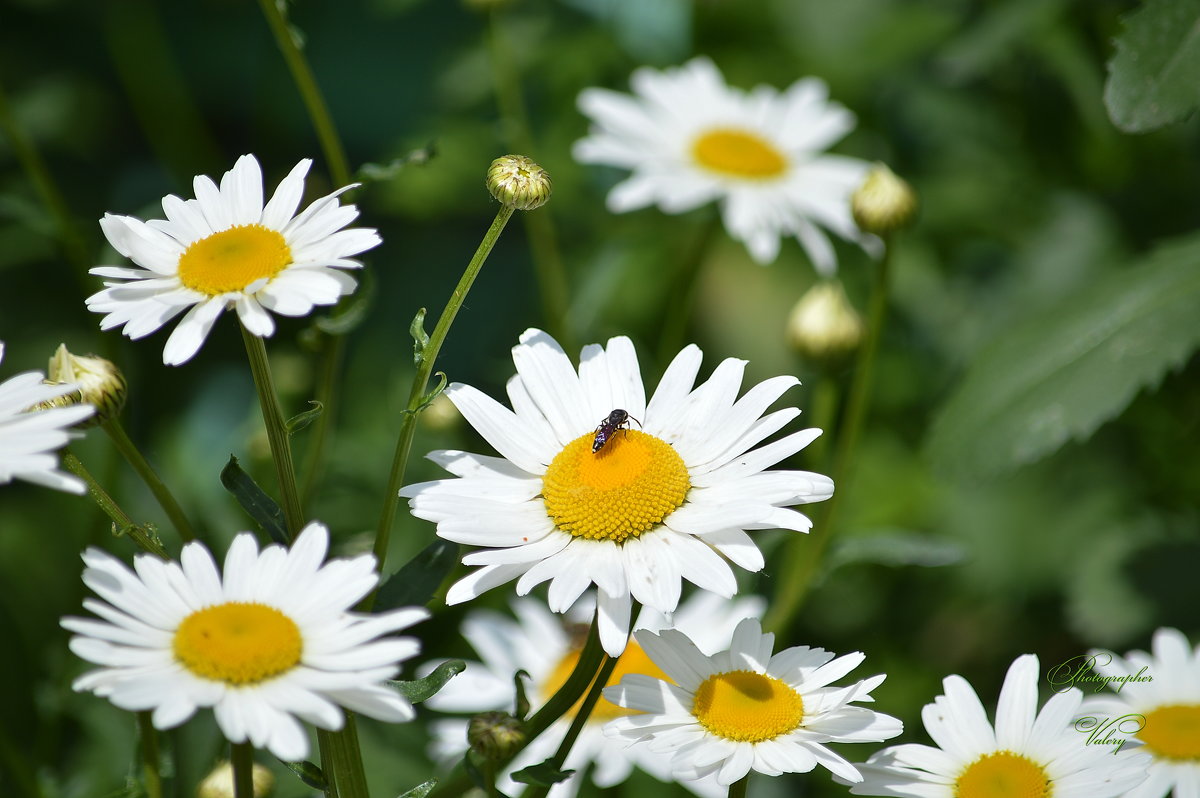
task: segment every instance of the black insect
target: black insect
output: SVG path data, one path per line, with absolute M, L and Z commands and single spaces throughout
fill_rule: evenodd
M 616 432 L 621 429 L 627 430 L 629 421 L 633 420 L 641 426 L 641 422 L 622 409 L 615 409 L 597 426 L 592 449 L 594 454 L 599 452 Z

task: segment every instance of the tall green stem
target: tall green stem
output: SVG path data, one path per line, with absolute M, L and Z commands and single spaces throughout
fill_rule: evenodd
M 727 794 L 727 798 L 746 798 L 750 774 L 748 774 L 731 785 Z
M 344 727 L 338 732 L 318 730 L 318 740 L 321 747 L 323 762 L 328 762 L 326 773 L 331 776 L 334 789 L 327 794 L 328 798 L 369 798 L 367 783 L 357 733 L 355 716 L 347 710 Z
M 427 387 L 437 356 L 457 313 L 477 276 L 514 210 L 502 204 L 496 216 L 454 290 L 423 349 L 413 380 L 407 407 L 403 415 L 386 491 L 383 509 L 376 534 L 374 550 L 378 570 L 382 572 L 389 545 L 391 529 L 399 502 L 398 492 L 402 484 L 415 430 L 416 418 L 426 400 Z M 373 600 L 373 595 L 364 601 L 364 608 L 369 608 Z
M 250 743 L 230 743 L 230 760 L 232 769 L 234 786 L 234 798 L 254 798 L 253 781 L 253 749 Z
M 816 520 L 809 536 L 798 536 L 789 540 L 781 571 L 780 590 L 764 621 L 764 629 L 777 632 L 785 631 L 800 609 L 819 571 L 819 567 L 836 527 L 835 520 L 840 498 L 845 491 L 847 479 L 865 418 L 872 387 L 873 372 L 886 315 L 888 300 L 889 265 L 892 249 L 889 243 L 876 270 L 869 303 L 867 338 L 859 355 L 836 445 L 832 473 L 835 489 L 834 495 L 820 507 L 824 510 Z
M 158 540 L 144 527 L 135 523 L 116 503 L 73 453 L 64 449 L 62 453 L 62 462 L 64 467 L 83 480 L 86 484 L 90 495 L 104 513 L 114 522 L 121 534 L 128 536 L 142 549 L 165 560 L 169 559 L 169 555 Z
M 142 757 L 143 782 L 147 798 L 163 798 L 162 778 L 159 769 L 159 752 L 157 732 L 151 721 L 151 715 L 149 711 L 136 713 L 140 736 L 140 745 Z
M 526 214 L 524 219 L 530 250 L 536 273 L 542 310 L 549 330 L 568 352 L 574 349 L 573 335 L 568 322 L 568 287 L 565 268 L 559 247 L 557 233 L 551 214 Z M 497 12 L 492 10 L 487 16 L 487 41 L 497 103 L 507 144 L 518 153 L 537 159 L 529 116 L 521 91 L 520 81 L 511 51 L 504 38 Z
M 119 451 L 151 491 L 155 498 L 174 526 L 184 542 L 190 542 L 196 538 L 194 530 L 176 499 L 156 472 L 129 437 L 117 418 L 113 417 L 101 425 Z

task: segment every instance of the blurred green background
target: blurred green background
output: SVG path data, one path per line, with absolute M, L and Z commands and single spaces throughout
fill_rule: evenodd
M 807 410 L 822 379 L 846 384 L 849 367 L 823 371 L 797 357 L 784 335 L 789 309 L 816 278 L 800 247 L 790 239 L 774 265 L 762 268 L 722 232 L 708 246 L 694 286 L 678 276 L 715 209 L 668 217 L 653 209 L 613 217 L 602 202 L 620 172 L 574 164 L 569 146 L 587 131 L 574 99 L 588 85 L 624 89 L 637 65 L 673 66 L 698 53 L 712 56 L 732 86 L 787 85 L 805 74 L 822 77 L 859 125 L 834 151 L 887 163 L 919 191 L 922 215 L 894 249 L 893 290 L 868 422 L 851 478 L 843 483 L 834 558 L 783 644 L 867 652 L 861 675 L 888 672 L 875 707 L 906 720 L 905 741 L 926 741 L 918 716 L 948 673 L 963 673 L 991 705 L 1011 659 L 1035 651 L 1047 667 L 1096 646 L 1145 647 L 1155 626 L 1175 625 L 1197 640 L 1200 369 L 1189 345 L 1134 386 L 1092 380 L 1086 391 L 1117 397 L 1112 419 L 1067 441 L 1065 432 L 1023 461 L 972 469 L 989 429 L 944 410 L 976 365 L 1011 335 L 1042 345 L 1038 332 L 1098 283 L 1136 282 L 1144 253 L 1197 227 L 1200 151 L 1195 120 L 1138 136 L 1117 131 L 1102 104 L 1105 65 L 1130 3 L 1099 0 L 653 0 L 515 0 L 494 17 L 495 34 L 512 57 L 533 122 L 534 157 L 553 174 L 556 194 L 544 210 L 557 228 L 570 285 L 569 331 L 576 344 L 632 336 L 650 386 L 679 346 L 693 340 L 705 350 L 705 373 L 725 356 L 748 358 L 747 383 L 785 372 L 805 381 L 786 400 Z M 59 343 L 116 360 L 132 385 L 124 423 L 218 551 L 249 522 L 217 479 L 231 453 L 270 490 L 275 478 L 234 319 L 223 317 L 196 359 L 177 369 L 160 365 L 165 331 L 137 343 L 99 329 L 83 300 L 101 287 L 87 266 L 118 263 L 95 222 L 105 211 L 154 218 L 164 193 L 190 196 L 193 174 L 221 175 L 245 151 L 259 156 L 270 188 L 302 157 L 316 157 L 307 199 L 332 189 L 316 136 L 259 7 L 242 1 L 0 0 L 0 78 L 8 129 L 0 141 L 0 339 L 8 342 L 0 378 L 44 364 Z M 431 147 L 434 156 L 354 192 L 363 224 L 379 228 L 385 244 L 366 255 L 370 310 L 348 347 L 332 450 L 309 513 L 329 523 L 343 553 L 368 549 L 413 368 L 408 325 L 420 306 L 438 312 L 496 210 L 482 183 L 489 160 L 510 150 L 511 133 L 498 117 L 484 16 L 455 0 L 303 1 L 288 10 L 355 169 Z M 122 793 L 137 761 L 134 719 L 98 698 L 72 694 L 69 682 L 86 668 L 69 651 L 57 618 L 81 612 L 80 549 L 98 544 L 129 559 L 133 550 L 87 500 L 15 483 L 0 490 L 0 708 L 0 795 L 87 798 Z M 512 369 L 508 351 L 524 328 L 544 325 L 526 235 L 514 218 L 459 316 L 437 368 L 499 396 Z M 421 722 L 400 728 L 362 723 L 374 795 L 397 795 L 430 775 Z M 97 430 L 72 447 L 136 519 L 158 524 L 171 551 L 180 545 L 147 491 Z M 314 390 L 311 319 L 284 320 L 268 344 L 288 414 L 301 411 Z M 185 797 L 221 753 L 210 715 L 169 734 L 173 795 Z M 468 427 L 451 419 L 419 428 L 407 482 L 439 476 L 419 455 L 433 448 L 488 449 Z M 14 129 L 37 149 L 72 221 L 66 237 L 12 146 Z M 751 783 L 752 796 L 846 795 L 823 772 Z M 471 656 L 453 633 L 461 605 L 419 628 L 427 656 Z M 762 575 L 741 574 L 743 588 L 770 596 L 789 575 L 774 568 L 785 532 L 755 533 L 769 564 Z M 432 526 L 400 513 L 387 569 L 395 569 L 432 539 Z M 839 243 L 840 275 L 862 310 L 874 265 L 860 250 Z M 611 795 L 677 794 L 636 778 Z M 684 335 L 665 329 L 664 318 L 691 305 Z M 281 769 L 278 796 L 309 794 Z M 502 608 L 512 588 L 503 587 L 479 602 Z M 803 451 L 790 466 L 829 471 Z M 862 761 L 871 746 L 841 746 L 843 755 Z

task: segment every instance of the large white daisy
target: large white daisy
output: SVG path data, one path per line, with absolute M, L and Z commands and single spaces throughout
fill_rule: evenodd
M 381 243 L 375 230 L 364 228 L 343 229 L 359 215 L 355 206 L 339 204 L 338 196 L 353 186 L 344 187 L 316 201 L 296 215 L 311 159 L 296 164 L 264 207 L 261 168 L 253 155 L 243 155 L 222 179 L 219 188 L 207 175 L 194 178 L 195 199 L 185 200 L 170 194 L 161 201 L 167 219 L 143 221 L 133 217 L 106 214 L 99 224 L 115 251 L 135 262 L 136 268 L 109 266 L 94 267 L 90 273 L 108 278 L 105 289 L 87 299 L 88 310 L 106 314 L 100 325 L 105 330 L 122 325 L 124 334 L 135 340 L 150 334 L 190 307 L 166 342 L 163 359 L 170 366 L 186 362 L 199 350 L 220 313 L 233 306 L 243 326 L 256 336 L 269 337 L 276 326 L 268 310 L 285 316 L 304 316 L 318 305 L 330 305 L 355 289 L 355 280 L 343 270 L 362 267 L 352 257 Z
M 854 117 L 847 109 L 829 100 L 827 85 L 817 78 L 802 78 L 783 93 L 761 84 L 750 92 L 728 86 L 712 61 L 703 57 L 661 72 L 643 66 L 630 78 L 635 97 L 596 87 L 582 91 L 578 106 L 593 122 L 588 136 L 575 144 L 573 155 L 580 162 L 605 164 L 632 170 L 632 175 L 612 189 L 607 202 L 611 211 L 623 212 L 655 204 L 666 213 L 680 213 L 719 199 L 725 227 L 733 237 L 745 243 L 754 259 L 767 264 L 778 256 L 781 235 L 795 235 L 818 270 L 827 274 L 836 269 L 836 253 L 822 227 L 877 254 L 882 242 L 857 230 L 850 209 L 850 196 L 862 183 L 870 166 L 866 161 L 823 152 L 854 128 Z
M 527 598 L 513 601 L 516 620 L 487 609 L 469 613 L 462 626 L 463 635 L 484 661 L 467 663 L 466 669 L 425 704 L 442 712 L 513 711 L 513 677 L 519 669 L 529 674 L 528 695 L 535 704 L 549 700 L 572 672 L 579 658 L 583 625 L 590 620 L 592 603 L 585 596 L 567 616 L 577 623 L 565 625 L 563 619 L 550 613 L 542 602 Z M 548 798 L 573 798 L 579 791 L 586 771 L 591 768 L 591 781 L 602 789 L 624 782 L 636 767 L 663 781 L 671 781 L 669 757 L 607 737 L 602 731 L 603 723 L 628 712 L 601 697 L 565 761 L 564 769 L 576 771 L 572 777 L 552 787 Z M 760 616 L 766 604 L 759 596 L 730 600 L 699 590 L 683 602 L 670 618 L 645 608 L 634 626 L 654 632 L 670 626 L 688 635 L 706 654 L 728 647 L 737 623 L 744 618 Z M 574 709 L 525 747 L 496 784 L 507 795 L 520 788 L 508 777 L 512 772 L 547 759 L 555 753 L 574 717 Z M 434 724 L 436 757 L 445 760 L 459 759 L 467 748 L 467 721 L 447 720 Z M 616 685 L 627 672 L 665 677 L 660 668 L 650 661 L 638 643 L 632 641 L 622 654 L 608 683 Z M 710 778 L 683 784 L 701 798 L 720 798 L 726 790 Z
M 375 560 L 369 555 L 324 562 L 329 542 L 328 529 L 315 521 L 303 530 L 289 550 L 274 544 L 260 551 L 252 533 L 238 534 L 226 555 L 223 577 L 205 546 L 194 542 L 185 546 L 178 564 L 144 554 L 134 558 L 134 572 L 111 555 L 93 547 L 84 553 L 84 582 L 103 600 L 85 599 L 83 606 L 101 619 L 66 617 L 61 625 L 74 633 L 69 646 L 77 656 L 101 666 L 74 681 L 74 690 L 95 692 L 126 711 L 151 711 L 155 727 L 166 730 L 184 722 L 202 707 L 212 707 L 218 724 L 228 740 L 267 749 L 285 761 L 301 760 L 308 754 L 308 737 L 299 719 L 328 730 L 340 729 L 345 719 L 341 707 L 390 723 L 410 720 L 414 714 L 409 702 L 382 682 L 397 675 L 398 663 L 418 653 L 418 642 L 411 638 L 378 638 L 427 618 L 425 609 L 407 608 L 372 616 L 347 611 L 376 586 Z
M 78 434 L 70 432 L 70 427 L 93 414 L 94 408 L 88 405 L 35 409 L 38 404 L 53 400 L 79 390 L 75 384 L 46 384 L 42 372 L 30 371 L 12 377 L 0 384 L 0 483 L 7 483 L 16 478 L 64 491 L 82 494 L 87 488 L 80 479 L 58 470 L 58 459 L 54 453 Z M 0 341 L 0 361 L 4 353 L 4 344 Z
M 879 742 L 900 734 L 902 723 L 893 717 L 851 704 L 857 701 L 873 701 L 869 693 L 885 680 L 885 675 L 872 676 L 847 687 L 829 686 L 862 663 L 866 657 L 858 652 L 838 657 L 822 649 L 798 646 L 773 654 L 774 634 L 762 634 L 759 620 L 750 618 L 738 624 L 728 649 L 707 656 L 681 631 L 668 629 L 656 634 L 640 631 L 634 635 L 648 656 L 672 681 L 639 674 L 626 675 L 619 685 L 604 688 L 604 697 L 615 704 L 642 713 L 619 717 L 605 726 L 605 734 L 672 755 L 671 766 L 675 776 L 684 780 L 714 776 L 720 785 L 729 785 L 753 771 L 773 776 L 789 772 L 809 772 L 819 765 L 852 782 L 860 779 L 855 767 L 826 746 L 832 742 Z
M 1176 798 L 1200 798 L 1200 645 L 1192 647 L 1185 636 L 1177 629 L 1159 628 L 1153 636 L 1152 653 L 1134 650 L 1122 657 L 1107 651 L 1092 651 L 1092 668 L 1101 675 L 1112 678 L 1148 676 L 1149 681 L 1108 682 L 1117 693 L 1085 698 L 1081 711 L 1094 725 L 1100 739 L 1109 736 L 1107 728 L 1128 729 L 1140 727 L 1133 736 L 1153 758 L 1146 781 L 1127 792 L 1123 798 L 1162 798 L 1170 793 Z
M 402 490 L 415 516 L 436 522 L 439 537 L 485 549 L 467 555 L 462 562 L 480 568 L 451 587 L 446 602 L 456 604 L 516 578 L 521 596 L 549 579 L 549 607 L 564 613 L 593 582 L 597 586 L 600 634 L 605 650 L 615 657 L 625 648 L 632 599 L 666 614 L 677 608 L 683 578 L 724 597 L 732 596 L 738 588 L 729 561 L 753 572 L 763 568 L 763 556 L 745 531 L 774 528 L 808 531 L 812 521 L 789 506 L 823 500 L 833 494 L 831 479 L 805 471 L 764 470 L 799 451 L 821 433 L 816 429 L 801 430 L 754 449 L 800 413 L 795 407 L 763 413 L 798 380 L 787 375 L 767 379 L 737 399 L 746 361 L 730 358 L 719 364 L 708 381 L 694 388 L 701 360 L 700 348 L 689 344 L 670 364 L 652 398 L 647 402 L 634 347 L 625 336 L 583 348 L 578 371 L 551 336 L 531 328 L 512 351 L 517 373 L 507 384 L 512 411 L 471 386 L 454 383 L 445 392 L 468 421 L 503 457 L 499 458 L 458 451 L 435 451 L 428 456 L 458 478 L 409 485 Z M 617 410 L 627 412 L 631 429 L 608 429 L 601 447 L 596 428 Z
M 1114 754 L 1113 745 L 1088 745 L 1088 737 L 1072 725 L 1083 697 L 1077 687 L 1055 694 L 1038 710 L 1039 663 L 1035 655 L 1022 655 L 1010 665 L 1000 695 L 993 728 L 977 695 L 965 678 L 953 674 L 943 681 L 945 693 L 923 708 L 924 727 L 938 747 L 915 744 L 893 746 L 876 753 L 859 769 L 865 779 L 851 787 L 851 794 L 921 798 L 1116 798 L 1144 779 L 1148 757 L 1127 748 Z

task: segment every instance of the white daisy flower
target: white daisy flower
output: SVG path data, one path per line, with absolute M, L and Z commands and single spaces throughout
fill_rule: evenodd
M 754 449 L 800 413 L 794 408 L 762 413 L 799 380 L 786 375 L 765 380 L 737 400 L 746 361 L 730 358 L 720 363 L 708 381 L 694 388 L 702 352 L 692 344 L 681 351 L 668 367 L 653 397 L 647 403 L 634 346 L 625 336 L 584 347 L 578 372 L 556 341 L 540 330 L 527 330 L 512 351 L 517 373 L 506 385 L 513 411 L 470 386 L 454 383 L 445 392 L 463 415 L 503 457 L 499 458 L 458 451 L 435 451 L 428 456 L 458 478 L 410 485 L 401 490 L 417 517 L 436 522 L 439 537 L 485 549 L 465 556 L 463 563 L 481 567 L 449 589 L 447 603 L 461 603 L 516 578 L 520 596 L 549 579 L 549 607 L 564 613 L 593 582 L 597 585 L 600 634 L 606 652 L 617 657 L 626 645 L 632 599 L 665 614 L 677 608 L 683 578 L 726 598 L 738 589 L 729 561 L 751 571 L 761 570 L 765 561 L 745 530 L 778 528 L 808 532 L 812 521 L 789 506 L 823 500 L 833 494 L 832 480 L 816 473 L 764 469 L 798 452 L 821 433 L 816 429 L 803 430 Z M 628 429 L 608 429 L 604 445 L 598 447 L 597 425 L 619 409 L 629 416 Z
M 715 775 L 718 784 L 729 785 L 745 777 L 751 770 L 774 777 L 787 772 L 809 772 L 819 765 L 853 782 L 860 778 L 855 767 L 825 745 L 831 742 L 878 742 L 898 735 L 903 729 L 899 720 L 850 703 L 873 700 L 869 693 L 887 678 L 882 673 L 845 687 L 828 686 L 864 662 L 865 656 L 858 652 L 838 657 L 822 649 L 798 645 L 773 655 L 774 634 L 763 634 L 758 619 L 748 618 L 738 624 L 729 649 L 706 656 L 683 632 L 668 629 L 656 634 L 640 631 L 634 635 L 652 661 L 673 681 L 637 674 L 626 675 L 618 686 L 604 688 L 604 697 L 617 705 L 642 713 L 619 717 L 605 726 L 605 734 L 636 744 L 646 743 L 651 751 L 672 753 L 672 769 L 677 778 L 692 779 Z
M 95 413 L 93 406 L 88 405 L 35 409 L 40 403 L 47 402 L 78 390 L 75 384 L 45 384 L 42 372 L 30 371 L 12 377 L 0 384 L 0 484 L 10 482 L 15 478 L 80 495 L 86 491 L 85 483 L 76 477 L 58 470 L 58 460 L 54 452 L 79 435 L 70 431 L 70 427 Z M 4 353 L 4 344 L 0 341 L 0 361 Z
M 484 661 L 468 663 L 465 670 L 425 704 L 439 711 L 470 713 L 513 710 L 513 674 L 522 669 L 530 675 L 526 691 L 535 706 L 548 700 L 563 684 L 576 666 L 581 649 L 583 625 L 590 621 L 592 604 L 586 597 L 574 606 L 569 614 L 579 625 L 568 625 L 548 611 L 543 602 L 525 598 L 513 602 L 516 621 L 491 610 L 470 612 L 463 624 L 463 635 Z M 671 781 L 669 757 L 641 747 L 631 748 L 602 734 L 603 723 L 628 712 L 601 697 L 565 761 L 564 769 L 576 771 L 572 777 L 551 787 L 549 798 L 573 798 L 579 791 L 586 771 L 592 767 L 591 780 L 597 787 L 608 788 L 624 782 L 636 767 L 665 782 Z M 736 624 L 744 618 L 761 616 L 766 604 L 759 596 L 729 600 L 700 590 L 681 603 L 670 619 L 655 611 L 644 608 L 635 627 L 654 631 L 673 626 L 688 635 L 707 653 L 728 647 Z M 527 746 L 509 766 L 496 785 L 508 795 L 520 788 L 509 777 L 511 773 L 549 758 L 555 753 L 574 717 L 574 709 Z M 466 720 L 448 720 L 435 723 L 434 757 L 445 762 L 459 759 L 467 749 Z M 619 659 L 608 684 L 617 684 L 626 673 L 641 673 L 666 678 L 661 670 L 649 660 L 637 642 L 631 642 Z M 710 778 L 683 784 L 700 798 L 721 798 L 726 790 Z
M 344 708 L 381 720 L 400 723 L 414 717 L 411 704 L 383 682 L 398 674 L 398 664 L 419 651 L 415 638 L 379 638 L 429 617 L 423 608 L 409 608 L 365 616 L 348 611 L 378 583 L 372 555 L 324 562 L 329 543 L 328 528 L 314 521 L 302 530 L 290 550 L 274 544 L 260 551 L 252 533 L 238 534 L 226 555 L 223 577 L 207 549 L 198 542 L 185 545 L 179 562 L 165 562 L 151 555 L 136 556 L 133 571 L 111 555 L 93 547 L 84 552 L 84 582 L 103 599 L 84 599 L 84 607 L 102 619 L 62 618 L 62 626 L 75 633 L 69 646 L 77 656 L 101 666 L 74 681 L 74 690 L 95 692 L 126 711 L 153 711 L 152 721 L 159 730 L 179 726 L 202 707 L 211 707 L 224 736 L 233 743 L 249 742 L 287 761 L 301 760 L 309 754 L 308 736 L 300 720 L 331 731 L 342 728 Z
M 827 84 L 816 78 L 803 78 L 783 93 L 762 84 L 749 92 L 726 85 L 716 65 L 702 56 L 682 66 L 660 72 L 643 66 L 630 78 L 635 97 L 597 87 L 583 90 L 577 104 L 593 123 L 588 137 L 577 142 L 572 153 L 579 162 L 605 164 L 632 170 L 632 175 L 612 189 L 607 201 L 609 209 L 619 213 L 656 204 L 665 213 L 681 213 L 719 199 L 724 223 L 731 236 L 743 242 L 756 262 L 769 263 L 778 257 L 781 235 L 795 235 L 818 270 L 827 275 L 836 270 L 836 255 L 823 227 L 877 255 L 881 250 L 881 241 L 858 230 L 851 215 L 850 196 L 863 182 L 870 165 L 859 159 L 825 154 L 825 150 L 852 130 L 856 121 L 847 109 L 829 100 Z
M 1127 749 L 1114 754 L 1111 745 L 1087 745 L 1087 737 L 1072 725 L 1083 696 L 1076 687 L 1056 694 L 1038 711 L 1039 662 L 1035 655 L 1022 655 L 1011 664 L 1001 690 L 994 729 L 975 691 L 963 677 L 953 674 L 943 681 L 945 692 L 921 712 L 925 728 L 938 747 L 915 744 L 893 746 L 873 754 L 865 765 L 858 765 L 864 781 L 851 787 L 851 794 L 923 798 L 1115 798 L 1143 780 L 1148 757 Z
M 1080 711 L 1106 727 L 1131 728 L 1120 719 L 1136 720 L 1134 739 L 1142 744 L 1140 749 L 1153 757 L 1146 781 L 1125 793 L 1124 798 L 1162 798 L 1170 794 L 1177 798 L 1197 798 L 1200 794 L 1200 645 L 1192 647 L 1185 636 L 1177 629 L 1159 628 L 1153 637 L 1152 652 L 1132 651 L 1121 657 L 1107 651 L 1092 651 L 1092 669 L 1102 676 L 1116 678 L 1141 674 L 1152 680 L 1108 684 L 1119 692 L 1086 698 Z
M 198 351 L 221 312 L 234 306 L 242 325 L 255 336 L 270 337 L 276 325 L 269 311 L 286 316 L 305 316 L 317 305 L 331 305 L 354 290 L 357 282 L 343 270 L 360 268 L 362 264 L 350 258 L 381 243 L 375 230 L 364 228 L 343 229 L 359 215 L 355 206 L 339 204 L 338 196 L 353 186 L 344 187 L 312 203 L 296 215 L 311 159 L 297 163 L 264 207 L 261 168 L 253 155 L 243 155 L 217 185 L 205 175 L 194 178 L 195 199 L 183 200 L 171 194 L 162 200 L 166 220 L 142 221 L 133 217 L 108 214 L 99 222 L 106 237 L 119 254 L 132 260 L 138 268 L 99 266 L 90 273 L 109 278 L 105 289 L 87 299 L 88 310 L 106 314 L 100 325 L 105 330 L 121 326 L 126 336 L 136 340 L 153 333 L 181 312 L 189 309 L 167 340 L 163 357 L 167 365 L 182 365 Z

